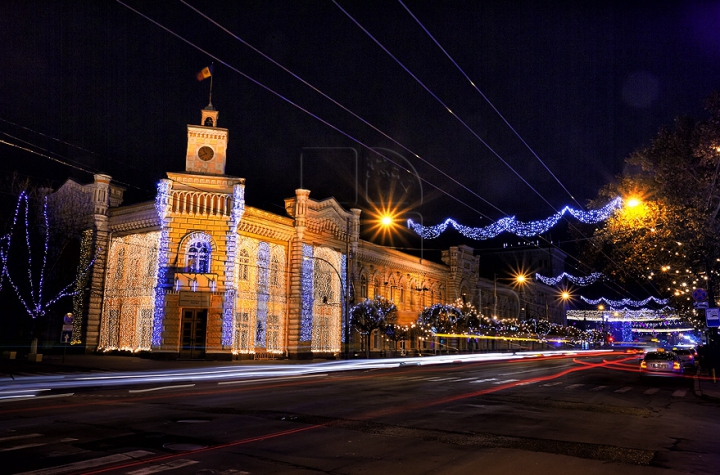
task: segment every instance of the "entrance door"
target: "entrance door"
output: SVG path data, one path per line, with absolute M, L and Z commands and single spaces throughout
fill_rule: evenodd
M 183 309 L 180 357 L 187 358 L 193 359 L 203 358 L 205 354 L 205 346 L 207 319 L 208 309 Z

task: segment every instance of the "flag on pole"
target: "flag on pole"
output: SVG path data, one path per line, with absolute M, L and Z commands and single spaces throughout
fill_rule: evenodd
M 203 68 L 200 72 L 197 73 L 197 80 L 200 81 L 212 76 L 211 66 Z

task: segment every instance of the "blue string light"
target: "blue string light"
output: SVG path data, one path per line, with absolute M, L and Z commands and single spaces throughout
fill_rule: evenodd
M 509 232 L 522 237 L 529 237 L 543 234 L 556 225 L 567 212 L 583 223 L 592 224 L 608 219 L 612 214 L 622 206 L 622 199 L 618 197 L 599 209 L 587 211 L 577 210 L 567 206 L 557 213 L 543 220 L 528 222 L 520 222 L 514 216 L 505 217 L 486 227 L 470 227 L 462 225 L 450 218 L 442 223 L 432 226 L 424 226 L 408 219 L 407 223 L 408 227 L 424 239 L 431 239 L 436 238 L 451 226 L 466 237 L 477 240 L 486 240 L 495 237 L 504 232 Z
M 258 261 L 258 276 L 257 299 L 256 326 L 256 332 L 255 345 L 258 347 L 266 347 L 266 341 L 267 319 L 269 295 L 270 248 L 268 242 L 260 242 L 258 248 L 257 263 Z
M 576 277 L 564 272 L 556 277 L 552 278 L 543 276 L 536 272 L 536 279 L 541 281 L 545 284 L 551 286 L 556 285 L 566 277 L 571 282 L 577 285 L 582 286 L 590 285 L 598 280 L 602 279 L 605 276 L 601 273 L 595 272 L 585 277 Z
M 302 302 L 300 332 L 300 341 L 312 341 L 313 310 L 314 300 L 314 289 L 313 285 L 314 269 L 313 248 L 311 245 L 303 244 L 302 249 L 303 258 L 301 276 L 301 298 Z
M 169 211 L 170 199 L 171 180 L 163 179 L 158 183 L 157 188 L 158 192 L 156 197 L 155 206 L 160 222 L 160 234 L 158 254 L 158 265 L 157 280 L 155 288 L 155 297 L 154 314 L 152 334 L 152 346 L 158 347 L 162 345 L 163 326 L 166 285 L 166 278 L 168 266 L 169 252 L 169 228 L 166 218 Z
M 617 300 L 611 300 L 604 297 L 597 299 L 589 299 L 581 295 L 582 300 L 592 305 L 596 305 L 604 302 L 606 304 L 614 308 L 623 306 L 638 307 L 643 307 L 652 301 L 661 305 L 667 305 L 670 299 L 662 299 L 652 296 L 640 301 L 627 299 Z
M 230 217 L 229 228 L 227 232 L 227 255 L 225 263 L 225 271 L 226 275 L 225 284 L 225 299 L 223 311 L 222 332 L 222 344 L 230 347 L 233 343 L 233 325 L 237 292 L 235 269 L 237 254 L 237 245 L 238 241 L 237 228 L 245 211 L 244 186 L 238 184 L 233 187 L 233 196 L 232 209 Z

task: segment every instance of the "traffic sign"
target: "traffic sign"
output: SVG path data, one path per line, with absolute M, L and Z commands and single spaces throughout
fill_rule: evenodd
M 707 291 L 701 288 L 697 288 L 692 291 L 692 296 L 695 301 L 703 301 L 707 300 L 708 296 Z
M 693 302 L 693 308 L 698 309 L 708 309 L 709 307 L 709 302 L 705 301 L 695 301 L 697 302 Z
M 706 311 L 706 323 L 707 327 L 720 327 L 720 308 L 707 308 Z
M 63 327 L 62 328 L 60 340 L 61 343 L 69 344 L 72 340 L 72 337 L 73 325 L 65 324 L 61 326 Z

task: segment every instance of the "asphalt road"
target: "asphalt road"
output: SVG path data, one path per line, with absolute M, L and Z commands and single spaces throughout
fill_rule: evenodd
M 291 373 L 220 379 L 192 377 L 107 385 L 95 377 L 90 385 L 51 388 L 50 381 L 44 397 L 0 401 L 0 459 L 3 473 L 43 475 L 82 474 L 341 474 L 583 474 L 717 474 L 720 463 L 717 442 L 720 431 L 720 405 L 694 395 L 691 380 L 641 380 L 636 371 L 638 360 L 620 354 L 589 357 L 574 356 L 426 366 L 408 365 L 340 372 Z

